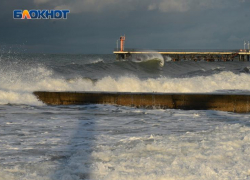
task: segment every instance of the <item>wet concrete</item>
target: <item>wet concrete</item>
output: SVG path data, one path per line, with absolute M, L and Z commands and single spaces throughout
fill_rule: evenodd
M 194 94 L 172 93 L 139 93 L 117 92 L 52 92 L 38 91 L 33 93 L 37 98 L 43 102 L 48 105 L 71 105 L 94 104 L 107 104 L 127 106 L 142 108 L 152 108 L 173 109 L 196 110 L 215 110 L 233 112 L 241 113 L 245 113 L 250 112 L 250 104 L 249 106 L 250 95 L 236 94 Z

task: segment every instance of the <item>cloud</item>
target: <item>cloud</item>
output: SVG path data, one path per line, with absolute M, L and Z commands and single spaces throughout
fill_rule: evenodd
M 160 2 L 158 6 L 159 10 L 163 12 L 185 12 L 189 10 L 190 8 L 190 1 L 186 0 L 168 0 L 166 1 L 167 0 Z
M 42 5 L 46 5 L 54 9 L 70 9 L 71 13 L 92 12 L 105 12 L 110 10 L 113 11 L 127 11 L 129 12 L 141 6 L 144 6 L 145 2 L 150 1 L 148 0 L 144 0 L 144 2 L 140 4 L 141 0 L 76 0 L 72 1 L 64 0 L 33 0 L 34 4 L 38 5 L 36 6 Z
M 101 0 L 103 1 L 97 0 L 78 0 L 71 2 L 62 4 L 55 7 L 55 9 L 70 9 L 72 13 L 89 12 L 101 12 L 106 10 L 114 6 L 119 5 L 120 2 L 121 4 L 120 0 Z
M 71 13 L 92 12 L 106 12 L 104 11 L 119 12 L 121 11 L 126 12 L 135 11 L 139 10 L 148 11 L 156 10 L 164 13 L 173 12 L 184 12 L 201 10 L 221 8 L 225 8 L 232 7 L 240 3 L 245 2 L 245 0 L 76 0 L 72 1 L 64 0 L 32 0 L 37 5 L 45 4 L 51 6 L 55 9 L 70 9 Z
M 148 6 L 148 10 L 158 10 L 162 12 L 184 12 L 201 10 L 212 9 L 223 8 L 227 8 L 230 6 L 232 6 L 232 1 L 230 0 L 160 0 L 160 1 L 153 3 L 155 4 L 151 4 Z M 234 5 L 236 4 L 235 2 Z
M 37 4 L 43 4 L 49 2 L 51 0 L 34 0 L 34 3 Z

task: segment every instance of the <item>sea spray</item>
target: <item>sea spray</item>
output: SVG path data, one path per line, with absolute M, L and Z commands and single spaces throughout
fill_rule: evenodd
M 136 54 L 132 56 L 132 61 L 135 62 L 139 63 L 143 62 L 154 61 L 158 61 L 160 66 L 163 67 L 164 65 L 164 59 L 162 55 L 156 52 L 150 51 L 153 53 L 143 54 Z

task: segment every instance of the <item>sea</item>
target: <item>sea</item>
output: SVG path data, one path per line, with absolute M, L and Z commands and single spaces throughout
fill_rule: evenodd
M 187 61 L 173 62 L 168 58 L 164 58 L 159 55 L 151 55 L 140 58 L 135 57 L 128 61 L 117 61 L 115 55 L 111 54 L 106 55 L 94 54 L 90 55 L 76 54 L 33 54 L 8 52 L 10 53 L 0 53 L 0 180 L 144 180 L 185 180 L 250 179 L 250 113 L 242 114 L 209 110 L 195 110 L 161 109 L 154 108 L 150 109 L 101 104 L 49 106 L 40 101 L 33 95 L 33 91 L 100 91 L 123 92 L 152 92 L 197 93 L 249 93 L 250 87 L 250 62 L 241 62 L 237 61 L 225 62 Z

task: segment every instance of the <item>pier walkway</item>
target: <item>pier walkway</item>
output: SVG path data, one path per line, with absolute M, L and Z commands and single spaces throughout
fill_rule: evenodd
M 249 61 L 250 59 L 250 51 L 248 50 L 201 50 L 203 49 L 197 50 L 167 50 L 149 50 L 133 49 L 129 48 L 131 49 L 125 49 L 121 51 L 120 49 L 115 49 L 113 53 L 116 55 L 116 60 L 133 59 L 131 58 L 139 59 L 146 55 L 158 54 L 163 55 L 164 59 L 171 58 L 172 61 L 190 60 L 195 61 L 205 60 L 206 61 L 232 61 L 236 60 L 241 61 Z

